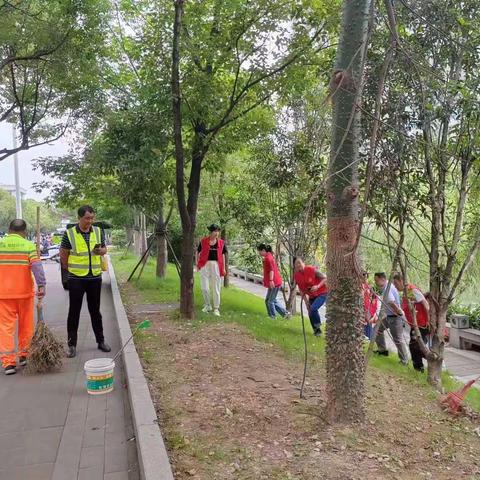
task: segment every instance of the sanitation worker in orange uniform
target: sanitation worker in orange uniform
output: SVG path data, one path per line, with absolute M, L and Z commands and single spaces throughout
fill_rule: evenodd
M 34 244 L 25 238 L 27 226 L 24 220 L 16 219 L 10 223 L 8 235 L 0 240 L 0 357 L 6 375 L 16 374 L 16 362 L 18 354 L 20 367 L 27 364 L 28 350 L 34 331 L 34 278 L 37 285 L 37 296 L 42 298 L 45 294 L 45 286 L 46 282 L 43 267 Z M 18 320 L 18 352 L 15 351 L 15 333 Z

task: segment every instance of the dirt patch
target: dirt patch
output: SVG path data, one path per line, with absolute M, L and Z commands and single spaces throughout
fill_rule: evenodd
M 324 401 L 324 370 L 317 367 L 308 380 L 306 400 L 299 400 L 299 387 L 302 365 L 286 359 L 280 351 L 271 345 L 256 341 L 240 327 L 229 324 L 211 324 L 199 328 L 172 320 L 158 314 L 149 316 L 155 327 L 137 342 L 172 461 L 176 479 L 227 480 L 267 479 L 271 480 L 304 479 L 348 480 L 359 479 L 426 479 L 480 478 L 480 439 L 473 429 L 479 427 L 467 419 L 452 419 L 441 411 L 425 390 L 377 371 L 369 372 L 368 419 L 365 424 L 347 428 L 334 427 L 327 424 L 322 417 Z

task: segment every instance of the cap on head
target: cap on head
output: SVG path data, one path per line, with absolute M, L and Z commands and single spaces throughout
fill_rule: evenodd
M 25 232 L 27 228 L 26 222 L 22 219 L 15 219 L 10 222 L 9 229 L 10 232 L 21 233 Z
M 215 224 L 211 224 L 208 228 L 209 231 L 211 232 L 220 231 L 221 229 L 219 225 Z

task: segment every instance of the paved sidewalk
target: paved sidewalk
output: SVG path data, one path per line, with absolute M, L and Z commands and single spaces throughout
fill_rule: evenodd
M 461 350 L 450 347 L 446 347 L 445 352 L 444 367 L 456 378 L 465 383 L 474 378 L 480 375 L 480 352 Z M 261 297 L 265 297 L 266 289 L 261 285 L 236 277 L 230 276 L 230 284 Z M 392 351 L 396 352 L 396 348 L 388 334 L 386 334 L 387 347 Z M 409 332 L 408 327 L 405 330 L 404 335 L 407 345 L 409 340 Z M 327 308 L 323 307 L 319 311 L 324 322 L 326 309 Z M 300 312 L 300 298 L 298 295 L 297 300 L 297 312 Z M 478 387 L 480 385 L 474 384 Z
M 125 388 L 122 361 L 118 360 L 115 370 L 115 389 L 111 394 L 91 396 L 86 393 L 83 366 L 86 360 L 107 355 L 96 348 L 87 308 L 84 303 L 80 322 L 77 358 L 66 359 L 60 373 L 30 376 L 23 375 L 21 371 L 10 378 L 0 373 L 0 480 L 138 480 L 136 446 L 133 437 L 128 399 Z M 47 324 L 62 338 L 66 339 L 66 318 L 68 306 L 68 293 L 61 287 L 59 267 L 56 263 L 45 263 L 48 284 L 44 316 Z M 119 347 L 119 335 L 114 316 L 109 277 L 105 273 L 102 297 L 102 310 L 106 340 L 112 347 L 112 355 Z

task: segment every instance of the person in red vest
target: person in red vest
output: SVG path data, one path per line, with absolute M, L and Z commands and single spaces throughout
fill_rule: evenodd
M 305 264 L 301 257 L 294 257 L 294 271 L 295 269 L 294 279 L 303 296 L 308 302 L 308 309 L 309 317 L 315 336 L 320 336 L 322 332 L 321 329 L 321 319 L 319 310 L 325 303 L 327 299 L 327 294 L 326 275 L 319 271 L 317 267 Z
M 377 319 L 379 303 L 378 298 L 370 285 L 368 281 L 368 272 L 364 271 L 363 274 L 363 279 L 362 288 L 364 300 L 365 325 L 364 332 L 365 337 L 369 340 L 373 337 L 374 325 Z
M 428 345 L 429 323 L 429 304 L 425 297 L 419 288 L 412 284 L 406 284 L 407 296 L 409 298 L 405 298 L 405 286 L 403 278 L 400 273 L 395 273 L 393 277 L 393 282 L 398 291 L 402 294 L 402 299 L 401 306 L 408 323 L 411 326 L 409 347 L 414 368 L 418 371 L 424 372 L 423 359 L 423 355 L 418 343 L 413 326 L 413 317 L 409 306 L 409 302 L 413 303 L 417 324 L 424 343 Z
M 258 251 L 263 260 L 263 283 L 267 290 L 267 294 L 265 298 L 265 302 L 269 318 L 276 319 L 276 313 L 278 313 L 285 318 L 289 318 L 290 314 L 278 301 L 277 297 L 283 282 L 278 269 L 275 259 L 273 255 L 271 246 L 263 243 L 257 246 Z
M 210 284 L 213 288 L 213 314 L 220 317 L 220 304 L 222 279 L 225 275 L 225 270 L 226 256 L 228 253 L 224 240 L 219 238 L 220 228 L 217 224 L 213 224 L 208 227 L 210 235 L 203 238 L 200 242 L 197 249 L 197 267 L 200 273 L 201 283 L 201 288 L 204 299 L 204 306 L 202 310 L 205 314 L 212 311 L 210 296 Z

